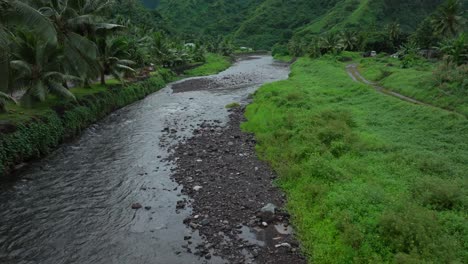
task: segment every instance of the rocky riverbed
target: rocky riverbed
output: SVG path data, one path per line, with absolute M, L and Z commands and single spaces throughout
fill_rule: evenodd
M 189 205 L 192 209 L 192 214 L 183 221 L 194 231 L 199 231 L 206 240 L 198 246 L 194 254 L 210 259 L 212 254 L 222 257 L 232 263 L 305 263 L 305 259 L 300 255 L 299 245 L 295 239 L 289 221 L 289 215 L 283 208 L 285 201 L 284 194 L 272 184 L 276 176 L 266 163 L 258 159 L 255 150 L 255 139 L 253 135 L 241 131 L 240 124 L 244 119 L 242 108 L 234 108 L 230 113 L 230 121 L 225 125 L 220 125 L 220 122 L 204 122 L 194 132 L 194 136 L 185 142 L 175 145 L 173 154 L 168 158 L 176 164 L 173 177 L 176 181 L 183 186 L 182 193 L 190 198 L 178 201 L 177 205 L 179 209 Z M 189 235 L 186 243 L 191 243 Z

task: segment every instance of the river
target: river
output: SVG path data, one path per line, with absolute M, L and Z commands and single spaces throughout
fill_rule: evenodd
M 234 102 L 245 102 L 250 94 L 265 83 L 288 78 L 288 66 L 276 62 L 269 56 L 255 56 L 240 60 L 227 70 L 217 75 L 190 79 L 193 88 L 175 93 L 171 87 L 188 81 L 184 80 L 170 85 L 140 101 L 118 110 L 86 130 L 78 139 L 63 145 L 44 159 L 32 163 L 20 171 L 15 181 L 4 183 L 0 186 L 0 263 L 43 263 L 47 264 L 66 263 L 139 263 L 223 263 L 222 258 L 216 257 L 209 260 L 201 259 L 183 250 L 184 238 L 187 234 L 199 240 L 182 222 L 190 213 L 190 209 L 176 210 L 177 201 L 186 198 L 180 192 L 181 187 L 171 179 L 171 170 L 174 165 L 166 161 L 170 147 L 191 136 L 194 129 L 205 120 L 225 123 L 229 117 L 225 105 Z M 132 209 L 133 203 L 140 203 L 144 208 L 137 210 Z M 179 129 L 179 124 L 184 124 L 184 129 Z

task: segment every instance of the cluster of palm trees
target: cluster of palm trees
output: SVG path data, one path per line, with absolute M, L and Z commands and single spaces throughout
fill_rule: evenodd
M 330 32 L 310 38 L 294 38 L 288 43 L 286 52 L 293 56 L 301 56 L 307 54 L 314 58 L 328 53 L 337 54 L 343 51 L 355 51 L 372 50 L 389 53 L 394 53 L 400 50 L 404 53 L 410 47 L 416 47 L 416 49 L 432 49 L 437 48 L 447 58 L 451 58 L 459 64 L 467 62 L 467 53 L 466 22 L 463 14 L 464 10 L 460 0 L 446 0 L 434 14 L 426 19 L 413 34 L 408 34 L 402 31 L 399 24 L 395 22 L 388 24 L 383 30 L 359 31 L 347 30 L 343 32 Z
M 114 0 L 0 0 L 0 112 L 6 110 L 7 102 L 13 102 L 28 106 L 38 101 L 44 101 L 50 93 L 66 98 L 74 98 L 68 87 L 72 85 L 83 85 L 87 87 L 98 79 L 105 86 L 107 75 L 119 79 L 137 74 L 137 69 L 152 65 L 172 67 L 182 64 L 203 61 L 207 50 L 202 43 L 185 43 L 182 39 L 157 31 L 153 28 L 146 29 L 133 23 L 125 17 L 112 14 Z M 216 45 L 216 51 L 224 52 L 223 45 Z

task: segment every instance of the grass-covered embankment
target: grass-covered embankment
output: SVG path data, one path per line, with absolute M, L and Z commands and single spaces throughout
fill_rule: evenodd
M 459 115 L 435 108 L 411 104 L 392 97 L 380 94 L 368 86 L 351 81 L 345 70 L 345 64 L 324 58 L 316 60 L 302 58 L 293 65 L 290 79 L 266 85 L 256 93 L 254 103 L 247 108 L 246 115 L 248 119 L 243 128 L 256 134 L 258 154 L 270 163 L 280 176 L 278 183 L 287 193 L 289 210 L 293 217 L 299 238 L 311 263 L 468 263 L 467 179 L 468 163 L 468 121 Z
M 210 53 L 209 52 L 206 56 L 206 60 L 204 64 L 200 66 L 185 72 L 184 75 L 189 76 L 203 76 L 216 74 L 220 72 L 225 70 L 231 66 L 231 61 L 230 57 L 223 56 L 218 54 Z
M 1 123 L 0 128 L 0 177 L 4 175 L 15 165 L 27 160 L 40 157 L 48 153 L 61 143 L 65 139 L 77 135 L 85 128 L 115 110 L 138 100 L 164 87 L 166 83 L 172 79 L 172 75 L 167 71 L 160 71 L 147 79 L 127 86 L 115 85 L 108 88 L 100 85 L 94 85 L 89 88 L 71 88 L 72 93 L 76 96 L 76 101 L 59 99 L 51 95 L 45 102 L 38 103 L 31 108 L 24 108 L 17 106 L 9 106 L 9 113 L 0 115 Z
M 434 106 L 457 112 L 468 117 L 468 97 L 461 83 L 453 83 L 451 89 L 441 89 L 438 86 L 441 81 L 451 81 L 455 79 L 461 79 L 468 74 L 467 67 L 465 66 L 465 72 L 458 72 L 451 69 L 444 69 L 443 63 L 438 63 L 421 60 L 416 65 L 405 68 L 402 67 L 402 61 L 387 57 L 381 58 L 368 58 L 360 60 L 360 67 L 362 75 L 367 79 L 378 82 L 383 86 L 388 89 Z M 459 70 L 464 69 L 460 66 Z

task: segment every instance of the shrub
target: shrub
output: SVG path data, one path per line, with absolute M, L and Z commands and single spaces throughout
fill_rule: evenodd
M 465 189 L 462 184 L 458 184 L 455 182 L 434 177 L 425 177 L 417 181 L 413 187 L 412 192 L 414 197 L 418 201 L 423 205 L 436 210 L 450 210 L 462 207 L 466 202 L 466 196 Z
M 449 94 L 464 96 L 468 95 L 468 78 L 465 77 L 468 76 L 468 65 L 464 64 L 459 66 L 452 62 L 442 62 L 439 66 L 433 73 L 433 83 L 442 93 Z
M 236 102 L 232 102 L 234 103 L 231 103 L 225 106 L 225 108 L 229 109 L 233 108 L 237 108 L 240 107 L 240 104 Z
M 443 231 L 442 227 L 435 213 L 427 209 L 413 205 L 408 204 L 399 209 L 393 210 L 388 210 L 381 215 L 378 224 L 378 231 L 386 246 L 390 248 L 395 255 L 395 262 L 409 260 L 421 263 L 429 261 L 435 263 L 448 263 L 456 261 L 456 256 L 453 255 L 453 249 L 458 246 L 454 240 L 449 239 Z

